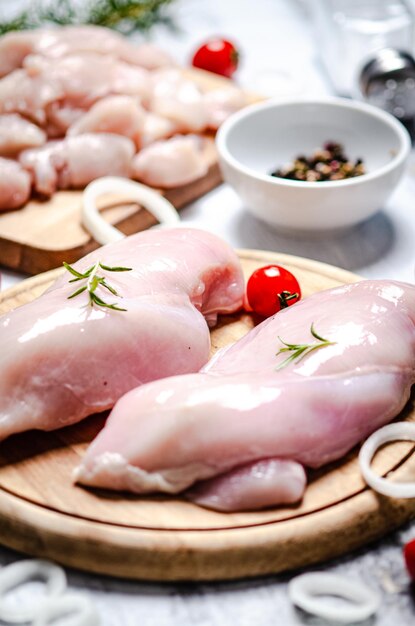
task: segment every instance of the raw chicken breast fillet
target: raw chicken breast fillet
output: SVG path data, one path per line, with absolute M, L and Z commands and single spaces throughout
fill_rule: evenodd
M 91 253 L 74 265 L 78 271 L 84 271 L 100 259 L 105 265 L 132 267 L 132 271 L 116 273 L 101 272 L 122 297 L 122 301 L 100 287 L 99 295 L 109 302 L 116 302 L 127 311 L 115 311 L 90 305 L 86 291 L 70 301 L 68 297 L 81 283 L 68 284 L 72 274 L 65 272 L 48 291 L 36 300 L 5 315 L 0 320 L 0 440 L 14 433 L 33 428 L 51 430 L 77 421 L 90 414 L 110 408 L 123 394 L 141 384 L 161 377 L 197 371 L 209 359 L 210 337 L 207 323 L 214 324 L 218 313 L 233 312 L 241 306 L 243 297 L 243 279 L 239 261 L 231 248 L 216 236 L 199 230 L 177 228 L 140 233 Z
M 252 509 L 300 499 L 305 487 L 304 466 L 315 468 L 341 457 L 360 441 L 398 414 L 408 399 L 415 372 L 415 287 L 404 283 L 381 281 L 364 281 L 313 295 L 266 320 L 233 345 L 221 351 L 197 374 L 178 376 L 146 385 L 129 393 L 117 402 L 104 428 L 89 448 L 77 474 L 77 480 L 84 484 L 143 493 L 158 491 L 177 493 L 200 481 L 187 495 L 200 504 L 221 510 Z M 285 347 L 280 339 L 290 344 L 308 344 L 316 342 L 310 331 L 312 323 L 319 335 L 332 342 L 277 370 L 291 352 L 277 353 Z

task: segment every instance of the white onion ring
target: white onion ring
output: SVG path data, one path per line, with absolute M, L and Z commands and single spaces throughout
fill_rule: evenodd
M 41 560 L 32 559 L 17 562 L 3 567 L 0 571 L 0 620 L 12 623 L 21 623 L 33 621 L 44 602 L 48 602 L 48 598 L 53 598 L 59 596 L 65 591 L 67 584 L 66 576 L 64 570 L 60 567 L 54 564 Z M 9 608 L 4 605 L 4 595 L 11 590 L 33 579 L 39 578 L 45 580 L 45 595 L 37 606 L 24 609 L 18 608 Z
M 100 623 L 100 617 L 92 602 L 88 597 L 76 593 L 72 594 L 68 594 L 48 600 L 44 602 L 33 621 L 32 626 L 46 626 L 55 620 L 61 617 L 65 617 L 65 626 L 98 626 Z
M 363 444 L 359 454 L 359 461 L 361 472 L 367 484 L 376 491 L 384 495 L 397 498 L 415 498 L 415 482 L 399 483 L 394 483 L 377 475 L 371 468 L 371 462 L 377 450 L 385 443 L 396 441 L 415 441 L 415 423 L 400 422 L 387 425 L 374 432 Z
M 360 581 L 353 580 L 337 574 L 316 572 L 299 575 L 291 580 L 288 587 L 288 592 L 290 599 L 296 606 L 313 615 L 340 623 L 350 623 L 363 621 L 375 613 L 380 605 L 380 599 L 378 595 Z M 354 605 L 337 607 L 327 604 L 321 595 L 331 595 L 351 601 Z
M 126 236 L 116 228 L 104 220 L 97 207 L 96 201 L 99 196 L 108 193 L 118 193 L 127 194 L 131 200 L 136 201 L 156 217 L 160 223 L 166 226 L 175 226 L 180 220 L 178 213 L 172 204 L 163 197 L 160 193 L 149 187 L 137 182 L 118 177 L 102 177 L 92 182 L 85 188 L 82 198 L 82 210 L 81 215 L 83 224 L 91 234 L 95 240 L 102 245 L 122 239 Z

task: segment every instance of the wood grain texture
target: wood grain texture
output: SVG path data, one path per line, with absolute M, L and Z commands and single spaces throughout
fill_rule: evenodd
M 30 554 L 50 558 L 64 564 L 95 572 L 148 580 L 205 580 L 233 578 L 283 571 L 336 556 L 375 538 L 404 522 L 415 514 L 415 502 L 381 498 L 365 487 L 360 475 L 356 450 L 343 459 L 321 470 L 310 472 L 310 481 L 303 501 L 297 506 L 283 507 L 257 512 L 226 514 L 209 511 L 180 499 L 165 496 L 143 497 L 81 488 L 72 484 L 71 474 L 90 441 L 102 426 L 105 415 L 91 417 L 77 425 L 50 433 L 33 432 L 15 436 L 0 445 L 0 543 Z M 265 252 L 242 250 L 240 254 L 246 275 L 265 263 L 279 262 L 295 272 L 299 279 L 305 296 L 322 289 L 357 280 L 354 274 L 313 261 Z M 393 469 L 397 479 L 415 478 L 415 457 L 411 443 L 398 443 L 383 449 L 375 461 L 376 470 L 384 475 Z M 23 282 L 0 296 L 0 314 L 24 303 L 41 294 L 62 270 L 56 270 Z M 237 339 L 255 325 L 252 315 L 241 313 L 223 318 L 212 332 L 212 352 Z M 415 419 L 412 399 L 400 418 L 411 420 Z
M 63 261 L 74 262 L 99 246 L 81 224 L 81 205 L 82 191 L 59 191 L 48 201 L 31 200 L 21 209 L 0 213 L 0 265 L 33 275 L 61 266 Z M 203 136 L 203 156 L 208 168 L 207 175 L 188 184 L 176 188 L 159 191 L 179 210 L 190 202 L 200 197 L 218 185 L 222 181 L 219 169 L 213 134 Z M 136 203 L 131 203 L 126 197 L 106 195 L 102 197 L 100 203 L 105 219 L 127 235 L 143 230 L 155 224 L 158 220 Z M 212 90 L 229 86 L 230 80 L 199 69 L 182 70 L 184 76 L 198 84 L 205 91 Z M 259 98 L 252 94 L 246 94 L 248 104 L 255 101 Z

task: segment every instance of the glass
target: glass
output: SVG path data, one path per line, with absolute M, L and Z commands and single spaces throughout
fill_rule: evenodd
M 312 4 L 313 14 L 320 56 L 336 92 L 341 95 L 352 95 L 356 87 L 357 74 L 367 58 L 376 51 L 383 48 L 395 48 L 412 53 L 414 42 L 414 17 L 412 9 L 408 3 L 403 0 L 315 0 Z

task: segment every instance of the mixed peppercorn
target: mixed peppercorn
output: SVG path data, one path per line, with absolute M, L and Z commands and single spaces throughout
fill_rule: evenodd
M 322 149 L 317 149 L 311 157 L 307 157 L 303 155 L 297 156 L 293 163 L 277 169 L 271 173 L 271 176 L 287 179 L 300 181 L 313 182 L 343 180 L 349 178 L 356 177 L 366 173 L 362 158 L 358 158 L 353 162 L 345 155 L 341 144 L 331 141 L 325 143 Z

